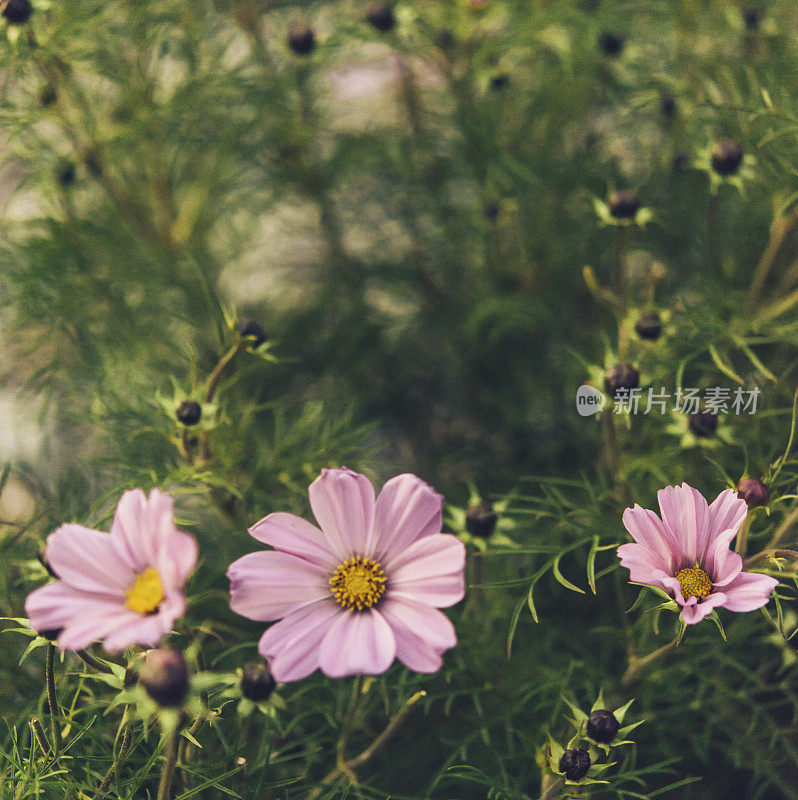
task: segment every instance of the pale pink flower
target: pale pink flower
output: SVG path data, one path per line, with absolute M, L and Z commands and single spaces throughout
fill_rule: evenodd
M 115 513 L 110 534 L 71 523 L 61 525 L 47 540 L 46 559 L 58 580 L 33 591 L 26 599 L 25 607 L 31 626 L 38 631 L 59 631 L 58 648 L 77 650 L 101 640 L 107 651 L 114 652 L 136 644 L 154 647 L 172 629 L 174 622 L 184 614 L 187 605 L 182 589 L 196 562 L 198 550 L 195 538 L 176 529 L 173 512 L 173 498 L 153 488 L 148 499 L 142 489 L 134 489 L 123 494 Z
M 387 481 L 376 501 L 374 487 L 366 477 L 347 469 L 325 469 L 309 488 L 310 505 L 321 529 L 298 517 L 284 513 L 273 513 L 249 528 L 252 537 L 276 549 L 248 554 L 234 562 L 226 572 L 231 581 L 231 608 L 243 616 L 260 621 L 281 620 L 267 629 L 258 646 L 277 682 L 298 681 L 320 668 L 328 677 L 384 673 L 396 657 L 416 672 L 435 672 L 442 665 L 442 653 L 457 644 L 453 625 L 438 608 L 452 606 L 464 597 L 465 547 L 455 536 L 441 533 L 443 498 L 416 476 L 406 473 Z
M 623 523 L 635 542 L 618 547 L 621 565 L 630 570 L 630 581 L 659 587 L 671 593 L 682 610 L 681 617 L 686 624 L 696 624 L 718 606 L 736 612 L 749 612 L 765 606 L 779 581 L 772 577 L 756 573 L 742 572 L 742 557 L 730 549 L 730 544 L 745 519 L 749 507 L 730 489 L 724 490 L 710 506 L 698 491 L 684 483 L 680 486 L 667 487 L 657 492 L 662 520 L 652 511 L 636 505 L 624 511 Z

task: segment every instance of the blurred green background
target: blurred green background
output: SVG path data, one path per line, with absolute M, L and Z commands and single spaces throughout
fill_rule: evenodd
M 25 25 L 3 23 L 0 72 L 2 238 L 0 242 L 0 456 L 11 466 L 0 501 L 0 609 L 18 618 L 24 595 L 44 578 L 34 555 L 47 534 L 64 519 L 101 526 L 125 486 L 182 488 L 181 513 L 208 553 L 197 580 L 189 628 L 205 623 L 229 647 L 259 634 L 224 609 L 224 570 L 231 559 L 252 549 L 244 528 L 273 509 L 306 513 L 306 487 L 322 466 L 348 465 L 381 480 L 401 471 L 415 472 L 448 496 L 455 526 L 472 491 L 502 503 L 500 530 L 515 547 L 471 551 L 469 600 L 454 616 L 462 642 L 435 679 L 388 676 L 430 690 L 430 704 L 374 765 L 359 792 L 374 797 L 537 797 L 535 750 L 562 723 L 562 692 L 588 708 L 600 687 L 617 698 L 629 656 L 661 646 L 648 615 L 624 614 L 635 599 L 609 550 L 599 556 L 598 594 L 577 595 L 545 576 L 535 590 L 540 625 L 523 608 L 509 661 L 504 648 L 513 612 L 547 555 L 588 537 L 562 564 L 582 588 L 590 536 L 607 545 L 624 541 L 620 512 L 633 501 L 651 508 L 656 488 L 685 479 L 711 498 L 744 475 L 772 478 L 790 437 L 798 336 L 797 6 L 790 2 L 431 0 L 396 2 L 389 31 L 367 23 L 368 2 L 36 0 Z M 634 687 L 645 724 L 624 775 L 656 764 L 670 769 L 608 791 L 614 797 L 798 798 L 795 648 L 759 613 L 726 619 L 727 645 L 707 623 Z M 635 364 L 643 387 L 759 387 L 757 415 L 725 414 L 712 437 L 691 436 L 683 414 L 583 417 L 576 414 L 575 389 L 618 362 Z M 267 789 L 273 782 L 327 773 L 341 688 L 313 681 L 286 698 L 290 709 L 330 708 L 328 715 L 301 714 L 294 734 L 232 785 L 243 797 L 305 796 L 307 784 Z M 222 377 L 199 442 L 174 416 L 181 399 L 205 399 L 206 380 L 247 316 L 257 320 L 270 338 L 265 358 L 241 351 Z M 9 726 L 25 727 L 39 700 L 41 663 L 16 667 L 25 643 L 7 634 L 0 656 L 0 698 Z M 771 485 L 771 508 L 754 516 L 751 545 L 760 548 L 796 505 L 796 461 L 788 455 Z M 72 774 L 74 792 L 106 771 L 114 728 L 84 737 L 85 763 Z M 725 181 L 710 166 L 710 149 L 723 136 L 736 139 L 745 155 L 740 172 Z M 8 797 L 63 796 L 63 778 L 47 777 L 18 791 L 11 758 L 2 781 Z M 643 204 L 635 223 L 619 224 L 602 205 L 617 190 L 634 190 Z M 152 780 L 141 748 L 118 796 L 141 797 Z M 651 343 L 633 333 L 639 314 L 657 309 L 665 332 Z M 218 775 L 230 753 L 209 734 L 201 770 Z M 482 783 L 458 781 L 445 771 L 457 763 L 481 769 Z M 231 670 L 240 663 L 216 640 L 207 646 Z M 661 795 L 655 789 L 688 775 L 704 779 Z M 300 25 L 313 31 L 311 52 L 296 53 Z M 109 698 L 93 688 L 83 699 L 101 710 Z M 784 631 L 795 630 L 796 616 L 785 603 Z

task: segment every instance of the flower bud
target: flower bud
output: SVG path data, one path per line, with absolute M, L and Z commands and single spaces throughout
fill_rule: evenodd
M 275 681 L 265 664 L 259 661 L 253 661 L 244 665 L 242 669 L 242 676 L 240 686 L 242 694 L 244 697 L 255 702 L 266 700 L 272 693 L 276 685 Z
M 184 657 L 181 652 L 170 647 L 161 647 L 148 652 L 139 674 L 139 679 L 141 684 L 152 699 L 160 705 L 170 707 L 177 707 L 182 704 L 188 692 L 189 686 L 189 677 L 188 668 Z
M 635 324 L 635 330 L 639 337 L 646 340 L 653 341 L 657 340 L 661 336 L 662 330 L 662 322 L 660 316 L 657 312 L 648 312 L 641 315 Z
M 587 735 L 596 742 L 607 744 L 615 738 L 620 728 L 619 722 L 611 711 L 604 709 L 599 709 L 592 712 L 589 717 L 587 722 L 586 729 Z
M 299 23 L 295 23 L 289 28 L 288 35 L 288 45 L 293 52 L 298 55 L 308 55 L 314 50 L 316 43 L 314 34 L 311 28 L 305 24 Z
M 741 11 L 741 15 L 747 30 L 751 32 L 759 30 L 762 17 L 762 9 L 754 6 L 746 6 Z
M 267 334 L 259 323 L 255 320 L 251 318 L 244 318 L 239 323 L 238 328 L 238 332 L 241 337 L 251 337 L 255 339 L 251 347 L 257 348 L 267 340 Z
M 737 489 L 737 497 L 744 500 L 750 509 L 768 504 L 770 496 L 769 490 L 759 479 L 747 478 L 740 480 Z
M 625 389 L 629 391 L 639 387 L 639 372 L 631 365 L 627 363 L 619 363 L 610 368 L 606 373 L 604 379 L 605 390 L 614 398 Z
M 500 210 L 500 204 L 496 201 L 487 201 L 483 207 L 483 213 L 486 219 L 493 221 L 498 217 Z
M 46 108 L 54 104 L 58 98 L 58 94 L 56 88 L 50 83 L 45 83 L 40 89 L 38 95 L 38 100 L 39 104 L 42 108 Z
M 641 201 L 639 195 L 635 192 L 631 190 L 622 190 L 611 194 L 608 200 L 608 203 L 611 216 L 617 219 L 630 219 L 635 216 L 641 205 Z
M 497 514 L 493 511 L 492 504 L 488 502 L 484 502 L 479 504 L 471 505 L 467 508 L 466 513 L 465 522 L 466 530 L 473 536 L 486 539 L 490 537 L 495 530 L 497 521 Z
M 59 184 L 60 185 L 65 188 L 74 184 L 76 177 L 76 168 L 74 163 L 68 160 L 63 160 L 58 165 L 56 169 L 56 178 Z
M 510 82 L 510 77 L 505 73 L 499 73 L 491 77 L 490 82 L 490 88 L 495 91 L 506 88 Z
M 394 14 L 393 7 L 390 2 L 374 2 L 369 5 L 366 12 L 366 21 L 379 31 L 386 32 L 394 28 L 396 21 Z
M 176 416 L 179 421 L 185 425 L 190 426 L 196 425 L 200 421 L 202 414 L 202 410 L 200 404 L 193 400 L 183 400 L 177 408 L 176 412 Z
M 715 172 L 723 176 L 730 176 L 736 174 L 738 171 L 743 159 L 743 152 L 741 146 L 736 140 L 729 138 L 722 138 L 716 142 L 711 151 L 711 165 Z
M 689 430 L 697 437 L 705 438 L 710 437 L 714 434 L 717 428 L 718 420 L 717 415 L 707 411 L 700 411 L 690 415 L 689 420 Z
M 32 14 L 33 8 L 30 0 L 7 0 L 2 6 L 2 16 L 7 20 L 9 24 L 23 24 L 28 21 Z
M 591 765 L 590 757 L 586 749 L 579 748 L 565 750 L 559 762 L 559 770 L 565 774 L 566 779 L 573 781 L 578 781 L 585 777 Z
M 663 116 L 670 119 L 676 116 L 678 109 L 677 103 L 675 97 L 670 94 L 664 94 L 660 100 L 660 109 Z
M 605 31 L 600 34 L 598 42 L 600 48 L 606 55 L 614 57 L 620 54 L 624 45 L 624 37 L 617 33 Z

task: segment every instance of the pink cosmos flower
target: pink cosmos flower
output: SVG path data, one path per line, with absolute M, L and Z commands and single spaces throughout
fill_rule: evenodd
M 435 672 L 442 665 L 442 653 L 457 644 L 453 625 L 438 608 L 452 606 L 464 597 L 465 547 L 455 536 L 441 533 L 443 498 L 416 476 L 404 473 L 387 482 L 375 502 L 375 489 L 366 477 L 347 469 L 324 469 L 309 489 L 310 505 L 321 529 L 300 518 L 286 513 L 273 513 L 249 528 L 252 537 L 276 549 L 248 554 L 234 562 L 226 572 L 231 582 L 231 608 L 240 615 L 259 621 L 281 620 L 267 629 L 258 646 L 277 682 L 301 680 L 319 668 L 329 677 L 384 673 L 396 657 L 416 672 Z
M 141 489 L 134 489 L 123 494 L 115 513 L 110 534 L 69 523 L 61 525 L 47 540 L 46 558 L 58 580 L 33 591 L 26 599 L 25 607 L 31 626 L 38 631 L 59 631 L 58 646 L 62 649 L 79 650 L 96 641 L 102 641 L 106 651 L 114 652 L 135 644 L 154 646 L 171 630 L 175 621 L 185 613 L 186 603 L 182 588 L 195 566 L 198 552 L 195 538 L 175 528 L 172 497 L 153 488 L 148 498 Z
M 635 542 L 618 547 L 621 565 L 630 569 L 630 581 L 656 586 L 673 593 L 676 601 L 682 608 L 681 617 L 686 624 L 694 624 L 700 621 L 716 607 L 724 607 L 733 612 L 746 612 L 758 609 L 767 603 L 778 582 L 772 577 L 756 573 L 742 572 L 742 557 L 730 549 L 730 543 L 742 525 L 748 510 L 746 503 L 731 489 L 724 490 L 710 506 L 698 491 L 684 483 L 680 486 L 667 487 L 657 492 L 662 520 L 652 511 L 636 505 L 624 511 L 623 523 Z

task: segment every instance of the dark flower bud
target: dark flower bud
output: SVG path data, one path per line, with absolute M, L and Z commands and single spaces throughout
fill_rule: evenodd
M 170 707 L 177 707 L 182 704 L 188 692 L 189 686 L 189 677 L 188 668 L 184 657 L 181 652 L 170 647 L 163 647 L 149 651 L 139 674 L 139 679 L 141 684 L 152 699 L 160 705 Z
M 392 4 L 388 2 L 373 2 L 368 8 L 366 12 L 366 21 L 378 30 L 384 32 L 390 31 L 395 25 L 396 21 Z
M 510 81 L 510 77 L 505 73 L 500 73 L 491 77 L 490 84 L 490 88 L 493 90 L 500 90 L 505 88 L 509 85 Z
M 32 14 L 33 10 L 30 0 L 7 0 L 2 6 L 2 16 L 11 24 L 23 24 L 28 21 Z
M 682 171 L 689 166 L 690 160 L 688 153 L 683 151 L 679 151 L 674 154 L 671 163 L 671 165 L 674 171 Z
M 255 661 L 245 664 L 242 669 L 241 688 L 242 695 L 246 698 L 255 702 L 266 700 L 271 695 L 277 684 L 265 664 L 259 661 Z
M 481 538 L 489 538 L 493 533 L 496 527 L 497 519 L 497 515 L 493 510 L 492 504 L 488 502 L 484 502 L 480 504 L 471 505 L 467 508 L 465 522 L 466 530 L 473 536 Z
M 660 100 L 660 109 L 662 114 L 667 118 L 672 118 L 676 116 L 678 109 L 677 103 L 675 97 L 670 94 L 664 94 Z
M 250 337 L 254 338 L 253 348 L 257 348 L 267 340 L 267 335 L 262 326 L 256 320 L 249 318 L 245 318 L 240 321 L 238 327 L 238 332 L 241 337 Z
M 639 337 L 646 340 L 655 341 L 661 336 L 662 330 L 662 324 L 660 316 L 657 312 L 649 312 L 641 315 L 635 324 L 635 330 Z
M 139 676 L 138 672 L 134 666 L 131 665 L 126 668 L 123 679 L 123 686 L 125 690 L 130 689 L 139 682 Z
M 565 774 L 566 779 L 573 781 L 578 781 L 585 777 L 591 765 L 590 757 L 586 749 L 580 748 L 565 750 L 559 762 L 559 770 Z
M 600 48 L 605 54 L 613 57 L 620 54 L 624 45 L 624 37 L 617 33 L 604 31 L 600 34 L 598 42 Z
M 202 411 L 199 403 L 193 400 L 183 400 L 177 408 L 176 415 L 178 420 L 185 425 L 190 426 L 196 425 L 200 420 L 202 415 Z
M 619 722 L 611 711 L 604 709 L 600 709 L 592 712 L 589 717 L 587 722 L 586 729 L 587 735 L 596 742 L 607 744 L 615 738 L 620 728 Z
M 722 138 L 716 142 L 711 151 L 711 164 L 715 172 L 723 176 L 730 176 L 736 174 L 738 171 L 743 159 L 743 152 L 741 146 L 736 140 L 729 138 Z
M 639 372 L 631 365 L 627 363 L 619 363 L 610 368 L 606 373 L 604 379 L 605 390 L 614 398 L 624 390 L 630 391 L 639 387 Z
M 54 104 L 58 97 L 56 88 L 51 83 L 46 83 L 41 88 L 38 95 L 38 101 L 41 107 L 46 108 Z
M 622 190 L 609 195 L 608 203 L 611 216 L 617 219 L 629 219 L 635 216 L 641 205 L 641 201 L 639 195 L 635 192 L 631 190 Z
M 745 501 L 749 508 L 753 508 L 768 505 L 770 494 L 768 489 L 759 479 L 747 478 L 740 481 L 737 488 L 737 497 Z
M 717 415 L 707 411 L 700 411 L 690 415 L 689 420 L 689 430 L 697 437 L 705 438 L 710 437 L 714 434 L 717 428 L 718 420 Z
M 443 50 L 447 50 L 453 46 L 455 41 L 454 33 L 449 29 L 441 29 L 436 36 L 436 43 L 439 48 Z
M 46 544 L 42 544 L 37 553 L 37 558 L 41 564 L 51 577 L 56 578 L 58 577 L 48 560 L 46 553 L 47 549 Z
M 747 30 L 752 32 L 759 30 L 762 17 L 762 9 L 754 6 L 747 6 L 740 11 Z
M 496 201 L 487 201 L 483 207 L 483 213 L 486 219 L 493 221 L 498 217 L 500 210 L 500 204 Z
M 289 28 L 288 35 L 288 45 L 293 52 L 298 55 L 308 55 L 314 50 L 316 43 L 314 34 L 311 28 L 305 24 L 299 23 L 295 23 Z
M 77 174 L 75 164 L 68 160 L 64 160 L 59 163 L 56 169 L 56 178 L 59 184 L 60 185 L 65 188 L 74 184 Z

